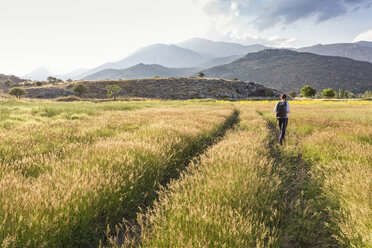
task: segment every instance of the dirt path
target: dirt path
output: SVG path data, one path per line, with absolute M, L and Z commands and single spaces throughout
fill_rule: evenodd
M 274 121 L 266 119 L 270 132 L 267 138 L 267 145 L 270 152 L 270 156 L 275 160 L 275 165 L 272 173 L 279 175 L 283 183 L 283 200 L 284 216 L 281 228 L 283 231 L 281 247 L 287 248 L 290 247 L 340 247 L 332 237 L 333 231 L 328 224 L 329 220 L 326 209 L 327 205 L 326 199 L 322 199 L 321 194 L 321 187 L 320 183 L 314 180 L 311 174 L 311 166 L 304 161 L 301 153 L 289 152 L 278 145 L 278 132 Z M 262 116 L 264 117 L 263 113 L 257 112 Z
M 183 156 L 179 159 L 174 160 L 172 165 L 170 166 L 167 174 L 163 179 L 158 187 L 159 188 L 167 187 L 167 184 L 172 180 L 177 180 L 181 174 L 191 162 L 195 162 L 199 160 L 201 155 L 206 152 L 208 148 L 219 142 L 225 135 L 227 131 L 235 127 L 239 122 L 239 111 L 235 109 L 232 114 L 225 119 L 211 135 L 207 136 L 203 136 L 194 142 L 198 142 L 189 149 L 184 150 Z M 109 243 L 115 247 L 120 247 L 122 244 L 126 247 L 135 247 L 140 245 L 141 229 L 135 218 L 128 218 L 120 223 L 115 227 L 115 231 L 108 234 L 107 240 L 103 243 Z M 152 206 L 157 196 L 145 200 L 146 202 L 137 207 L 143 211 Z

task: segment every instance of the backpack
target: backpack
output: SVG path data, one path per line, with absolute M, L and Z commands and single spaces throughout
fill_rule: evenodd
M 287 103 L 286 101 L 282 102 L 283 101 L 279 102 L 278 102 L 276 110 L 276 117 L 279 118 L 286 118 L 287 113 L 286 106 L 287 108 Z

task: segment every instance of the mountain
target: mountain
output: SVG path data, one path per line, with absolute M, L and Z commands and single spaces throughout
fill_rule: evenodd
M 355 43 L 363 46 L 372 48 L 372 42 L 366 41 L 358 41 L 360 42 L 355 42 Z
M 337 43 L 335 44 L 330 44 L 324 45 L 320 44 L 313 46 L 302 48 L 295 50 L 301 52 L 307 52 L 316 54 L 320 55 L 333 56 L 337 56 L 350 58 L 356 60 L 372 62 L 372 47 L 369 47 L 369 43 Z
M 234 55 L 244 55 L 250 52 L 256 52 L 264 49 L 268 47 L 261 45 L 255 45 L 245 46 L 237 43 L 227 42 L 215 42 L 210 40 L 199 38 L 195 38 L 176 44 L 177 46 L 191 50 L 208 58 L 228 57 Z
M 282 49 L 268 49 L 255 53 L 251 53 L 229 64 L 214 67 L 203 71 L 207 77 L 215 77 L 228 79 L 235 78 L 240 80 L 260 82 L 267 87 L 275 88 L 282 91 L 299 91 L 304 85 L 310 85 L 318 91 L 322 90 L 330 87 L 334 89 L 347 89 L 353 92 L 357 93 L 372 89 L 372 63 L 353 60 L 348 58 L 329 56 L 324 56 L 308 53 L 304 53 Z
M 18 83 L 24 81 L 25 81 L 25 80 L 13 75 L 10 75 L 0 74 L 0 83 L 6 83 L 4 82 L 10 81 L 12 83 Z
M 46 80 L 47 78 L 48 77 L 52 75 L 52 74 L 48 68 L 44 67 L 40 67 L 27 74 L 23 75 L 22 78 L 34 80 Z
M 76 78 L 77 77 L 87 71 L 89 69 L 77 69 L 75 70 L 65 74 L 61 74 L 53 75 L 55 77 L 63 80 L 72 79 Z
M 172 77 L 178 77 L 189 76 L 195 74 L 200 69 L 196 68 L 168 68 L 160 65 L 154 64 L 148 65 L 141 63 L 134 66 L 124 69 L 106 69 L 90 75 L 85 77 L 84 80 L 93 80 L 116 79 L 125 79 L 148 78 L 152 78 L 156 76 L 165 78 Z
M 173 45 L 156 44 L 145 47 L 139 50 L 130 56 L 122 60 L 116 62 L 108 63 L 104 64 L 100 66 L 87 71 L 77 77 L 78 79 L 83 78 L 94 73 L 101 71 L 105 69 L 124 69 L 135 65 L 140 63 L 149 64 L 157 64 L 168 67 L 177 68 L 193 67 L 206 61 L 206 58 L 190 50 Z
M 233 56 L 221 57 L 212 59 L 207 61 L 203 63 L 198 66 L 199 67 L 203 69 L 207 69 L 208 68 L 217 66 L 230 63 L 242 57 L 243 56 L 237 55 L 231 55 Z

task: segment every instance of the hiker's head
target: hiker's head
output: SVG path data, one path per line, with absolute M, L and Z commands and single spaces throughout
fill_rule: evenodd
M 287 98 L 286 94 L 281 94 L 281 98 L 282 100 L 286 100 Z

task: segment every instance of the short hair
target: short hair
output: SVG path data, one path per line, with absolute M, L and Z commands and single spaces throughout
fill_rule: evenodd
M 281 99 L 286 99 L 287 98 L 286 94 L 281 94 Z

